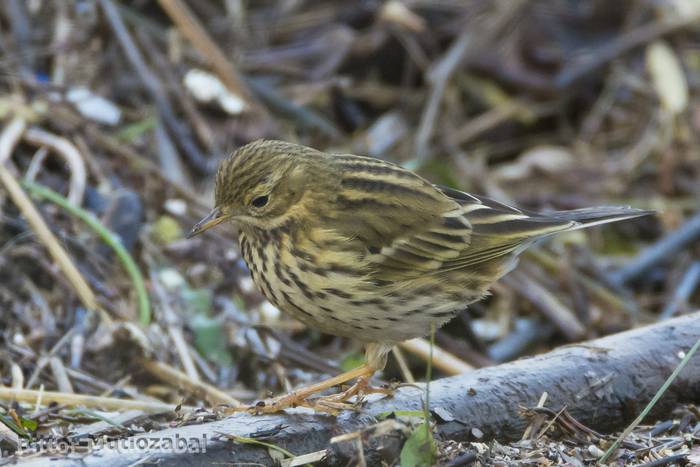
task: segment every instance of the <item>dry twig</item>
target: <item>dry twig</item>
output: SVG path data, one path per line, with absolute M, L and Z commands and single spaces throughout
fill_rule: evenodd
M 164 412 L 171 412 L 176 410 L 177 406 L 173 404 L 134 400 L 128 400 L 106 397 L 48 391 L 31 390 L 0 387 L 0 399 L 34 404 L 37 400 L 41 399 L 41 405 L 47 405 L 53 402 L 69 406 L 79 406 L 91 408 L 101 408 L 107 410 L 140 410 L 153 413 Z M 179 407 L 184 410 L 193 410 L 193 407 Z
M 144 358 L 140 360 L 141 365 L 149 372 L 163 381 L 175 387 L 181 387 L 191 392 L 196 393 L 203 394 L 205 399 L 209 400 L 213 404 L 221 404 L 236 407 L 242 404 L 236 399 L 215 387 L 201 381 L 194 381 L 185 374 L 169 365 L 165 363 L 149 359 Z
M 258 104 L 246 84 L 232 64 L 202 26 L 183 1 L 179 0 L 158 0 L 161 6 L 177 26 L 184 36 L 190 40 L 199 51 L 204 59 L 210 63 L 230 92 L 245 101 L 248 108 L 259 113 L 269 121 L 269 117 L 263 107 Z
M 433 346 L 432 353 L 432 364 L 436 368 L 444 372 L 449 375 L 456 375 L 466 373 L 475 368 L 455 356 L 436 346 Z M 398 344 L 403 349 L 416 355 L 426 361 L 430 361 L 431 344 L 426 340 L 421 338 L 415 338 Z
M 27 219 L 32 228 L 59 266 L 73 286 L 76 293 L 85 307 L 91 310 L 100 310 L 95 297 L 87 282 L 46 224 L 41 215 L 19 184 L 4 165 L 0 165 L 0 181 L 5 187 L 12 199 Z M 7 125 L 0 136 L 0 160 L 7 160 L 18 142 L 25 128 L 25 122 L 20 119 L 16 119 Z
M 70 180 L 67 198 L 70 202 L 77 206 L 83 205 L 82 204 L 87 178 L 87 174 L 83 158 L 76 146 L 68 140 L 38 128 L 28 128 L 23 137 L 29 142 L 33 144 L 51 148 L 58 154 L 64 158 L 70 170 Z M 27 179 L 33 180 L 33 177 L 28 173 Z

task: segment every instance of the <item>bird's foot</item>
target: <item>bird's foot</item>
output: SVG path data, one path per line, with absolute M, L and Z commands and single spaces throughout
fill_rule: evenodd
M 247 408 L 247 412 L 257 414 L 266 414 L 279 412 L 288 408 L 301 407 L 307 407 L 319 412 L 329 413 L 334 415 L 344 410 L 358 410 L 366 395 L 377 393 L 387 395 L 393 395 L 393 389 L 389 387 L 374 387 L 369 385 L 369 377 L 360 377 L 356 382 L 346 389 L 338 393 L 334 394 L 312 397 L 307 397 L 303 391 L 295 392 L 266 401 L 261 401 L 253 406 Z
M 386 396 L 393 396 L 394 392 L 394 388 L 389 385 L 378 387 L 374 387 L 369 384 L 369 377 L 360 377 L 353 385 L 339 393 L 326 396 L 322 396 L 312 399 L 314 410 L 324 411 L 325 407 L 334 410 L 357 410 L 364 400 L 365 396 L 371 394 L 382 394 Z M 354 397 L 356 398 L 354 402 L 349 401 Z
M 267 414 L 276 413 L 289 408 L 302 407 L 307 407 L 320 412 L 336 414 L 343 410 L 356 410 L 366 394 L 380 393 L 387 395 L 393 394 L 393 389 L 389 387 L 376 388 L 369 385 L 369 380 L 375 370 L 371 366 L 364 365 L 360 367 L 330 379 L 269 400 L 260 401 L 252 405 L 244 405 L 228 409 L 228 413 L 244 411 L 255 414 Z M 325 396 L 312 397 L 315 393 L 329 389 L 356 378 L 358 380 L 348 388 L 338 393 Z M 349 402 L 353 397 L 357 397 L 354 402 Z

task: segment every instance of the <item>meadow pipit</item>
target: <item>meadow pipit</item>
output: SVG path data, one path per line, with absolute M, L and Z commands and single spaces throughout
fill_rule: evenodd
M 215 209 L 192 229 L 193 236 L 227 220 L 238 225 L 240 250 L 258 287 L 271 303 L 309 326 L 330 334 L 350 337 L 366 343 L 366 364 L 334 378 L 254 406 L 253 411 L 269 413 L 293 406 L 336 407 L 359 392 L 367 391 L 369 376 L 385 366 L 387 353 L 396 342 L 429 334 L 432 325 L 441 326 L 470 304 L 484 296 L 490 285 L 514 267 L 518 254 L 535 241 L 555 233 L 641 216 L 649 212 L 623 207 L 600 207 L 538 214 L 518 209 L 492 200 L 430 183 L 411 171 L 383 160 L 346 154 L 331 154 L 287 142 L 263 140 L 244 145 L 221 163 L 216 178 Z M 344 392 L 325 398 L 308 399 L 313 393 L 358 378 L 357 383 Z

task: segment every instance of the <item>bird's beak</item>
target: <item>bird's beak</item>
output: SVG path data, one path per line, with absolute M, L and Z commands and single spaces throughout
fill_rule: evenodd
M 191 238 L 213 227 L 229 218 L 229 216 L 224 214 L 219 208 L 214 208 L 209 214 L 198 222 L 194 226 L 187 236 L 187 238 Z

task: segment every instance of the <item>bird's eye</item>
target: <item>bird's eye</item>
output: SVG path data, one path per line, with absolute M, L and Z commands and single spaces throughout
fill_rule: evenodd
M 258 208 L 264 207 L 268 202 L 269 196 L 267 195 L 263 195 L 265 196 L 260 196 L 253 199 L 251 204 L 255 207 Z

